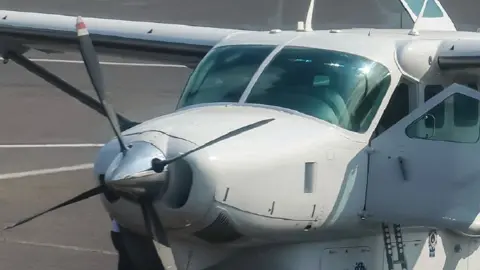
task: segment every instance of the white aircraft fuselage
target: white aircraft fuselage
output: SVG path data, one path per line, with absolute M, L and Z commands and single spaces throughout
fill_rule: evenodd
M 176 156 L 240 126 L 267 118 L 275 118 L 273 122 L 195 153 L 167 169 L 170 181 L 164 196 L 154 204 L 175 250 L 176 245 L 194 248 L 189 260 L 191 269 L 202 269 L 226 258 L 242 261 L 242 269 L 353 269 L 356 263 L 362 263 L 369 269 L 383 269 L 384 254 L 381 222 L 393 220 L 403 225 L 403 236 L 410 269 L 432 269 L 443 264 L 451 246 L 437 247 L 439 256 L 431 258 L 425 245 L 431 228 L 440 227 L 457 232 L 440 231 L 441 238 L 464 247 L 455 255 L 449 255 L 448 261 L 474 251 L 467 261 L 480 257 L 476 249 L 468 250 L 478 242 L 462 234 L 478 234 L 477 205 L 470 203 L 478 190 L 474 183 L 455 189 L 448 185 L 431 185 L 429 190 L 416 191 L 423 181 L 434 181 L 429 176 L 437 168 L 407 162 L 412 179 L 402 181 L 399 166 L 387 163 L 404 153 L 439 158 L 428 141 L 410 138 L 397 130 L 401 121 L 380 135 L 374 134 L 392 95 L 402 81 L 412 85 L 407 118 L 418 118 L 432 107 L 423 102 L 425 85 L 438 84 L 447 86 L 453 83 L 478 83 L 479 73 L 474 68 L 466 78 L 439 70 L 437 62 L 443 47 L 455 43 L 460 54 L 465 53 L 469 43 L 480 44 L 480 36 L 476 33 L 424 31 L 418 36 L 410 35 L 408 30 L 349 29 L 351 30 L 300 32 L 296 31 L 249 33 L 235 35 L 220 43 L 209 53 L 192 74 L 175 112 L 145 122 L 123 133 L 128 143 L 148 143 L 167 158 Z M 107 210 L 123 225 L 139 233 L 145 234 L 140 205 L 122 199 L 111 203 L 104 199 Z M 104 174 L 118 153 L 118 141 L 114 139 L 102 149 L 95 163 L 95 175 Z M 437 163 L 453 171 L 452 158 L 469 164 L 462 171 L 446 174 L 458 176 L 475 169 L 474 163 L 463 160 L 465 154 L 460 154 Z M 430 203 L 436 195 L 451 192 L 461 197 L 447 203 Z M 334 87 L 341 84 L 345 92 L 337 96 L 320 96 L 322 88 Z M 467 93 L 478 100 L 478 92 L 458 85 L 448 89 L 452 92 Z M 373 159 L 376 143 L 388 152 L 393 154 L 380 160 Z M 311 83 L 317 74 L 331 77 L 329 82 L 319 81 L 317 93 Z M 133 164 L 139 172 L 148 168 L 150 159 Z M 365 109 L 359 101 L 366 90 L 371 100 Z M 233 66 L 220 71 L 215 69 L 216 62 L 225 66 L 230 56 Z M 298 61 L 298 68 L 281 69 L 287 61 L 292 66 Z M 274 86 L 289 75 L 293 76 L 291 81 Z M 427 131 L 423 128 L 416 131 L 419 136 Z M 197 91 L 195 98 L 189 97 L 190 91 Z M 429 147 L 429 152 L 423 154 L 421 149 Z M 301 94 L 301 86 L 310 86 Z M 229 270 L 237 264 L 230 261 Z M 426 161 L 422 163 L 435 166 L 433 162 Z M 454 269 L 463 269 L 460 262 Z M 205 87 L 198 87 L 200 79 Z M 251 59 L 259 55 L 258 62 Z M 360 113 L 358 108 L 369 111 Z M 441 147 L 444 143 L 434 141 Z M 217 55 L 229 51 L 225 56 Z M 235 92 L 227 97 L 228 91 Z
M 88 18 L 82 19 L 67 16 L 0 11 L 0 53 L 51 83 L 107 117 L 115 132 L 119 124 L 112 122 L 113 108 L 107 113 L 95 51 L 116 56 L 127 52 L 135 58 L 154 58 L 195 67 L 174 112 L 142 123 L 126 122 L 123 131 L 100 150 L 94 166 L 95 182 L 101 186 L 114 187 L 102 193 L 102 201 L 108 213 L 125 228 L 137 234 L 146 235 L 171 248 L 177 269 L 263 269 L 268 270 L 353 269 L 357 270 L 436 269 L 477 270 L 480 264 L 479 242 L 480 230 L 479 208 L 480 94 L 477 90 L 480 82 L 480 33 L 458 31 L 437 0 L 423 2 L 399 0 L 414 23 L 413 29 L 363 29 L 311 30 L 313 1 L 305 21 L 300 23 L 298 31 L 248 31 Z M 21 55 L 31 49 L 52 53 L 77 50 L 78 42 L 92 82 L 102 104 L 95 103 Z M 155 222 L 147 218 L 149 202 L 160 221 Z M 259 122 L 264 123 L 243 133 L 236 129 Z M 237 134 L 212 144 L 212 140 L 233 132 Z

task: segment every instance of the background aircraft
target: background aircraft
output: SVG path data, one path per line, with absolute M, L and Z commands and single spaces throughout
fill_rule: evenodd
M 268 30 L 275 28 L 295 30 L 297 21 L 304 17 L 309 4 L 309 0 L 266 0 L 262 1 L 248 0 L 243 1 L 233 0 L 205 0 L 201 1 L 183 0 L 144 0 L 140 2 L 126 1 L 113 4 L 108 1 L 101 1 L 85 0 L 81 2 L 73 0 L 52 0 L 47 2 L 23 1 L 3 1 L 2 8 L 6 10 L 60 14 L 75 16 L 106 18 L 126 20 L 136 20 L 143 17 L 145 21 L 239 29 Z M 411 29 L 412 23 L 399 1 L 395 0 L 366 0 L 361 2 L 348 0 L 324 0 L 317 3 L 313 20 L 313 29 L 347 28 L 356 27 L 395 28 Z M 467 0 L 444 0 L 442 3 L 459 30 L 475 31 L 480 25 L 480 21 L 475 11 L 480 8 L 480 4 L 475 1 Z M 95 4 L 95 9 L 88 8 Z

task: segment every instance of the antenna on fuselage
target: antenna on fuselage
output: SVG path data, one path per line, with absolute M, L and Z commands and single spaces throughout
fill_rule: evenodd
M 297 31 L 313 31 L 312 25 L 313 13 L 315 2 L 315 0 L 311 0 L 310 3 L 307 13 L 306 17 L 305 22 L 301 21 L 300 20 L 297 24 Z
M 409 35 L 419 36 L 418 26 L 419 21 L 423 18 L 424 12 L 426 8 L 428 0 L 424 0 L 424 2 L 421 10 L 418 16 L 415 21 L 413 26 L 409 33 Z

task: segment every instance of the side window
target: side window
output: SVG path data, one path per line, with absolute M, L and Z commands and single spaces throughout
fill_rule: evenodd
M 399 121 L 404 117 L 409 114 L 409 106 L 410 100 L 409 89 L 408 85 L 404 83 L 400 83 L 396 88 L 393 93 L 387 106 L 380 120 L 377 128 L 377 132 L 380 133 L 386 130 L 395 124 Z
M 433 118 L 429 118 L 425 120 L 425 126 L 428 128 L 433 128 L 435 123 L 435 128 L 442 128 L 444 124 L 445 120 L 445 105 L 442 103 L 437 106 L 435 110 L 431 111 L 430 114 L 435 117 L 435 121 L 433 121 Z M 439 93 L 444 89 L 442 85 L 427 85 L 424 90 L 424 102 L 428 101 L 430 99 Z
M 466 127 L 477 126 L 479 119 L 479 105 L 477 100 L 464 96 L 456 96 L 454 100 L 453 106 L 454 116 L 454 125 L 460 127 Z M 467 84 L 467 86 L 473 89 L 477 90 L 477 84 Z
M 474 89 L 474 90 L 478 90 L 477 84 L 475 83 L 471 83 L 467 84 L 468 87 Z
M 437 128 L 438 112 L 446 107 L 451 107 L 455 100 L 461 100 L 471 106 L 473 105 L 477 110 L 475 111 L 470 109 L 466 110 L 455 116 L 455 122 L 467 123 L 471 123 L 471 119 L 478 118 L 479 111 L 478 110 L 480 101 L 471 97 L 459 93 L 455 93 L 444 100 L 411 124 L 406 129 L 406 133 L 408 137 L 422 139 L 438 141 L 445 141 L 463 143 L 476 143 L 480 137 L 480 129 L 478 124 L 473 126 L 459 126 L 455 124 L 447 124 L 442 128 Z

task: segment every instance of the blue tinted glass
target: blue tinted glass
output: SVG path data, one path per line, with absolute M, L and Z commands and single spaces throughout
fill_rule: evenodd
M 221 102 L 238 102 L 247 85 L 260 65 L 276 46 L 252 45 L 236 45 L 234 46 L 224 46 L 215 48 L 204 58 L 191 75 L 186 85 L 177 107 L 179 108 L 195 104 Z
M 263 104 L 291 109 L 323 120 L 346 129 L 356 132 L 365 132 L 369 127 L 390 85 L 391 79 L 389 71 L 385 66 L 361 56 L 335 51 L 311 48 L 297 47 L 285 47 L 273 59 L 259 77 L 246 101 L 248 103 Z
M 423 17 L 436 18 L 443 17 L 443 14 L 441 10 L 435 1 L 436 0 L 428 0 Z M 424 0 L 402 0 L 405 1 L 412 11 L 418 16 L 420 13 L 424 3 Z
M 455 93 L 438 104 L 412 123 L 406 128 L 406 133 L 408 137 L 413 138 L 440 141 L 463 143 L 477 143 L 480 138 L 480 126 L 478 122 L 479 114 L 479 100 L 469 96 L 459 93 Z M 441 127 L 437 127 L 438 125 L 433 124 L 427 125 L 427 121 L 432 122 L 438 121 L 438 114 L 439 108 L 451 107 L 453 103 L 453 110 L 446 110 L 444 119 L 449 121 L 440 120 L 444 122 Z

